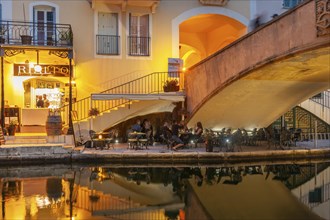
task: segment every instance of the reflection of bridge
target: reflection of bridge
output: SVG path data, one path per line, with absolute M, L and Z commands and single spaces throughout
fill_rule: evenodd
M 330 66 L 329 39 L 329 24 L 320 27 L 323 16 L 326 10 L 325 1 L 323 1 L 324 5 L 319 5 L 317 12 L 315 8 L 317 3 L 313 1 L 308 1 L 295 9 L 287 12 L 260 28 L 194 66 L 186 72 L 185 81 L 187 100 L 187 108 L 191 113 L 189 124 L 192 125 L 201 120 L 205 127 L 217 129 L 224 127 L 243 127 L 247 128 L 267 126 L 294 106 L 315 94 L 330 88 L 329 70 Z

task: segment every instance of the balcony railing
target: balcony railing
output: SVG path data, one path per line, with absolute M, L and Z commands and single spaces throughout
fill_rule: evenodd
M 150 37 L 143 37 L 129 36 L 128 39 L 129 46 L 129 50 L 128 52 L 130 56 L 149 56 L 150 54 Z
M 97 54 L 102 55 L 119 55 L 119 49 L 120 51 L 119 43 L 120 37 L 115 35 L 97 35 L 97 43 L 96 41 L 97 47 Z
M 45 46 L 55 46 L 64 47 L 73 45 L 73 35 L 71 25 L 67 24 L 60 24 L 48 22 L 49 23 L 32 22 L 8 21 L 0 20 L 0 44 L 17 45 L 22 45 Z

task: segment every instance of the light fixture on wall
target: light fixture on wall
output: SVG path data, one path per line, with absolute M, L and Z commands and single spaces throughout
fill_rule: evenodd
M 41 67 L 39 64 L 39 50 L 37 50 L 37 63 L 34 67 L 35 72 L 40 73 L 42 68 Z

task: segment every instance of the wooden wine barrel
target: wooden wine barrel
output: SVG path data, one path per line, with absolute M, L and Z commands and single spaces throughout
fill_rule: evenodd
M 46 126 L 46 132 L 48 136 L 61 135 L 62 133 L 62 120 L 60 115 L 50 115 L 47 117 Z

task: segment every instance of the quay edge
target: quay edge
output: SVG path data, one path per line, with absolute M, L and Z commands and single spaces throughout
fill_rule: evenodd
M 92 163 L 95 164 L 114 163 L 127 164 L 163 164 L 161 163 L 171 164 L 226 164 L 246 162 L 262 162 L 267 161 L 271 162 L 278 161 L 314 160 L 317 159 L 326 160 L 330 160 L 330 148 L 316 149 L 279 150 L 243 152 L 182 152 L 162 151 L 158 152 L 140 151 L 127 151 L 121 152 L 114 150 L 87 150 L 83 151 L 77 150 L 71 147 L 65 147 L 59 144 L 55 145 L 49 145 L 45 144 L 41 146 L 32 146 L 12 147 L 0 146 L 0 166 L 15 165 L 21 165 L 70 164 Z

